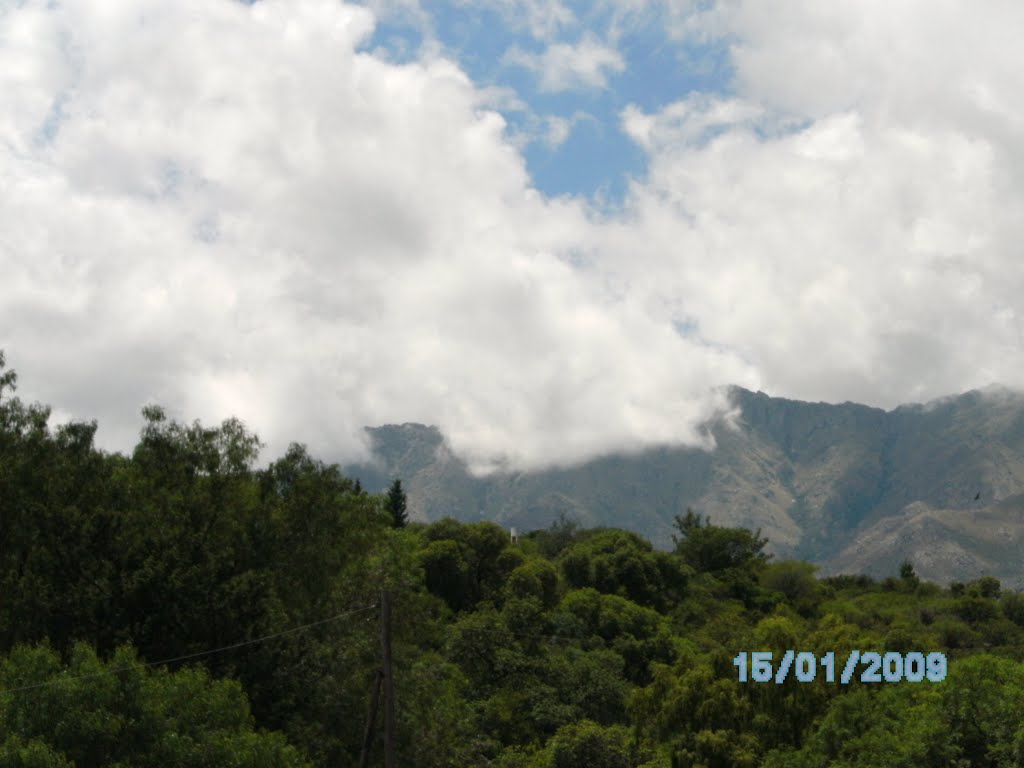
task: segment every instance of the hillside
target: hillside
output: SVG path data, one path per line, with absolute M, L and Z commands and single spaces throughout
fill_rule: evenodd
M 888 411 L 851 403 L 833 404 L 793 401 L 735 388 L 732 394 L 740 413 L 734 428 L 724 423 L 709 425 L 718 443 L 713 452 L 667 446 L 639 454 L 606 456 L 569 468 L 475 478 L 449 449 L 438 429 L 412 423 L 370 428 L 376 462 L 344 469 L 373 491 L 382 490 L 392 476 L 404 479 L 413 518 L 431 521 L 447 515 L 466 521 L 485 519 L 526 530 L 547 526 L 563 513 L 587 526 L 616 525 L 641 533 L 660 547 L 670 547 L 673 516 L 691 507 L 721 525 L 761 528 L 776 557 L 798 556 L 822 565 L 823 573 L 862 572 L 878 576 L 891 574 L 905 557 L 913 561 L 922 577 L 945 583 L 993 574 L 1008 584 L 1024 585 L 1024 561 L 1015 554 L 1024 535 L 1024 395 L 997 387 Z

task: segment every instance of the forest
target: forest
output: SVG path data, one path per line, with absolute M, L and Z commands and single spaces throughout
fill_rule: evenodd
M 214 426 L 174 421 L 157 405 L 146 406 L 138 442 L 129 456 L 95 447 L 96 422 L 50 426 L 50 409 L 15 396 L 17 379 L 0 352 L 0 767 L 135 766 L 358 766 L 381 658 L 381 594 L 390 594 L 397 765 L 421 768 L 741 768 L 1023 766 L 1024 748 L 1024 596 L 988 577 L 944 587 L 918 579 L 910 561 L 885 580 L 856 575 L 819 578 L 813 564 L 769 558 L 760 532 L 720 526 L 691 510 L 679 513 L 673 551 L 660 551 L 635 533 L 613 528 L 583 529 L 567 518 L 512 541 L 508 530 L 489 522 L 409 522 L 399 478 L 388 494 L 372 494 L 297 443 L 262 467 L 260 439 L 235 418 Z M 942 682 L 827 682 L 821 671 L 811 681 L 739 682 L 737 654 L 770 651 L 779 660 L 788 649 L 846 659 L 851 652 L 944 653 L 950 663 Z M 384 765 L 381 717 L 376 718 L 368 765 Z

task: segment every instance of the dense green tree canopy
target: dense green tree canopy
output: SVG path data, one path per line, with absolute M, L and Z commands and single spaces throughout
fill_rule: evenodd
M 725 528 L 711 525 L 707 519 L 702 521 L 699 515 L 687 510 L 686 514 L 675 518 L 676 525 L 679 535 L 675 537 L 676 553 L 698 572 L 718 573 L 755 567 L 769 558 L 763 551 L 768 540 L 760 536 L 760 531 L 754 532 L 740 528 Z
M 127 647 L 116 652 L 109 663 L 100 662 L 92 648 L 81 643 L 73 648 L 67 667 L 52 649 L 17 646 L 0 662 L 0 765 L 125 766 L 159 765 L 186 768 L 216 765 L 259 768 L 300 768 L 310 764 L 279 734 L 257 732 L 242 686 L 230 680 L 212 680 L 203 668 L 190 668 L 171 673 L 146 669 Z
M 795 560 L 769 561 L 759 532 L 715 526 L 692 511 L 680 516 L 674 551 L 661 553 L 636 534 L 614 529 L 586 530 L 567 518 L 513 542 L 505 529 L 491 522 L 459 522 L 466 509 L 429 524 L 404 521 L 404 489 L 371 493 L 298 443 L 260 467 L 261 442 L 236 418 L 214 426 L 175 422 L 158 406 L 145 407 L 138 444 L 128 456 L 96 450 L 93 421 L 50 426 L 50 409 L 15 398 L 16 377 L 0 357 L 0 766 L 329 766 L 358 764 L 381 659 L 380 593 L 390 592 L 398 764 L 428 768 L 607 766 L 638 768 L 766 766 L 979 766 L 1005 768 L 1024 764 L 1024 596 L 989 576 L 945 587 L 920 581 L 909 562 L 880 582 L 859 574 L 818 579 L 814 565 Z M 775 664 L 789 650 L 833 655 L 837 676 L 854 650 L 900 653 L 943 651 L 949 664 L 944 682 L 865 682 L 827 682 L 820 662 L 812 681 L 739 682 L 736 656 L 769 651 Z M 370 766 L 382 765 L 381 717 L 371 731 Z
M 683 593 L 689 571 L 678 558 L 662 552 L 655 552 L 650 544 L 637 534 L 620 530 L 595 530 L 569 546 L 562 552 L 560 560 L 567 580 L 572 587 L 581 588 L 592 587 L 603 593 L 623 596 L 642 605 L 663 608 Z

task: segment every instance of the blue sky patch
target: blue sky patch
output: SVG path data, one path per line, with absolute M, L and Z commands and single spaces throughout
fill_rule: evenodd
M 521 146 L 534 186 L 549 196 L 571 195 L 587 197 L 603 207 L 621 204 L 631 178 L 641 178 L 646 172 L 646 154 L 622 131 L 621 113 L 629 104 L 651 114 L 694 92 L 723 95 L 729 93 L 732 74 L 727 43 L 721 40 L 699 45 L 670 38 L 666 24 L 649 15 L 642 20 L 612 16 L 615 5 L 574 7 L 575 20 L 571 24 L 547 26 L 558 33 L 552 37 L 535 37 L 525 16 L 508 11 L 509 5 L 485 7 L 452 1 L 430 4 L 429 29 L 424 30 L 408 15 L 380 14 L 373 36 L 363 47 L 398 63 L 415 60 L 423 44 L 433 40 L 481 87 L 498 87 L 512 91 L 526 106 L 526 110 L 502 109 L 511 138 Z M 544 87 L 543 72 L 516 62 L 515 52 L 542 61 L 548 46 L 580 44 L 585 39 L 618 52 L 623 66 L 603 68 L 603 83 L 580 82 L 555 90 Z M 567 121 L 570 131 L 559 143 L 552 143 L 552 120 Z

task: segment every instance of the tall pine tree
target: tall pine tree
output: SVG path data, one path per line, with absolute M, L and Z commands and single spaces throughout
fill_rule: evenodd
M 403 528 L 408 522 L 408 518 L 406 510 L 407 504 L 407 500 L 405 492 L 399 479 L 395 479 L 391 485 L 388 492 L 386 502 L 386 508 L 390 514 L 392 519 L 392 526 L 395 528 Z

